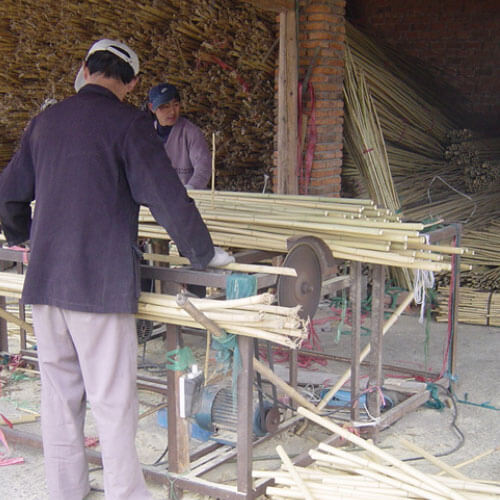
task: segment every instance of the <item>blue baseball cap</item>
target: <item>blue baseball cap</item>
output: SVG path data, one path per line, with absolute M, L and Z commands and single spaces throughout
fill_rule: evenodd
M 148 99 L 151 104 L 153 112 L 157 110 L 159 106 L 172 100 L 180 100 L 180 96 L 177 89 L 174 85 L 167 83 L 162 83 L 150 89 Z

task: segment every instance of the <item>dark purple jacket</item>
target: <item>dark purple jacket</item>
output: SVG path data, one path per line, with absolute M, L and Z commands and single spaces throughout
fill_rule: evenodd
M 137 249 L 138 209 L 141 204 L 149 207 L 157 222 L 167 230 L 184 256 L 189 258 L 194 268 L 203 269 L 214 255 L 213 245 L 207 229 L 193 201 L 188 195 L 168 159 L 148 116 L 130 105 L 121 102 L 113 93 L 101 86 L 88 84 L 76 95 L 52 106 L 33 119 L 24 133 L 20 147 L 0 177 L 0 220 L 9 245 L 30 241 L 31 253 L 22 298 L 23 303 L 52 305 L 71 310 L 104 313 L 132 313 L 137 311 L 137 300 L 140 293 L 139 256 Z M 37 200 L 32 221 L 30 203 Z

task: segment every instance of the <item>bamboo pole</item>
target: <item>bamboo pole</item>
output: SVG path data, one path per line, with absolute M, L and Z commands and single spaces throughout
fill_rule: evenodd
M 320 402 L 316 407 L 317 411 L 321 411 L 344 384 L 348 381 L 351 376 L 351 367 L 349 367 L 330 390 L 324 396 Z M 392 314 L 383 326 L 382 335 L 385 335 L 390 328 L 396 321 L 403 312 L 414 299 L 414 293 L 412 290 Z M 360 354 L 360 363 L 367 357 L 371 350 L 371 343 L 368 343 Z
M 427 460 L 441 469 L 446 472 L 453 477 L 466 481 L 470 480 L 468 477 L 462 474 L 452 467 L 437 458 L 416 444 L 412 443 L 400 436 L 399 435 L 398 440 L 405 447 L 412 451 L 417 453 L 424 457 Z
M 477 455 L 458 464 L 454 466 L 454 469 L 459 469 L 471 464 L 497 451 L 500 451 L 500 446 L 497 446 L 497 447 L 487 450 Z M 443 471 L 437 474 L 439 475 L 437 476 L 445 474 L 445 471 Z
M 278 387 L 293 400 L 297 403 L 303 406 L 313 412 L 317 411 L 314 405 L 305 398 L 299 392 L 276 375 L 271 369 L 255 358 L 253 360 L 253 365 L 255 370 L 272 383 Z
M 296 277 L 297 273 L 296 270 L 292 268 L 266 265 L 247 264 L 235 263 L 231 263 L 223 266 L 214 266 L 215 268 L 246 273 L 262 273 L 282 275 Z M 163 262 L 175 265 L 189 265 L 190 261 L 187 258 L 175 255 L 168 255 L 149 253 L 143 253 L 143 259 L 159 262 Z
M 382 465 L 373 460 L 361 458 L 340 450 L 328 448 L 321 446 L 320 448 L 328 453 L 322 453 L 316 450 L 311 450 L 310 456 L 318 462 L 324 462 L 343 470 L 371 479 L 404 491 L 408 494 L 412 495 L 416 495 L 429 500 L 441 500 L 448 497 L 437 492 L 423 481 L 421 479 L 410 477 L 405 472 L 393 467 Z
M 313 500 L 313 497 L 310 492 L 306 484 L 297 472 L 294 465 L 286 453 L 284 449 L 281 445 L 276 446 L 276 450 L 287 470 L 289 471 L 300 490 L 306 500 Z
M 7 321 L 7 322 L 11 322 L 17 325 L 28 332 L 28 333 L 33 334 L 33 326 L 25 321 L 24 321 L 16 316 L 8 312 L 4 309 L 0 307 L 0 317 Z
M 269 307 L 270 303 L 276 301 L 271 294 L 261 294 L 250 298 L 229 300 L 193 299 L 193 304 L 201 309 L 205 308 L 210 319 L 216 322 L 218 326 L 227 332 L 270 341 L 293 349 L 298 347 L 307 336 L 307 323 L 298 316 L 299 308 L 289 308 L 282 306 Z M 198 328 L 199 324 L 185 311 L 178 306 L 174 297 L 166 295 L 142 293 L 139 299 L 137 317 L 165 323 L 169 323 Z M 20 297 L 24 281 L 24 275 L 0 272 L 0 294 L 18 299 Z M 264 307 L 265 311 L 258 311 L 259 302 Z

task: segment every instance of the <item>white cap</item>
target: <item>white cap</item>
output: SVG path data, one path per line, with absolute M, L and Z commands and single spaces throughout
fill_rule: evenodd
M 96 52 L 101 51 L 107 51 L 112 53 L 120 58 L 129 64 L 133 70 L 135 76 L 137 76 L 139 72 L 139 60 L 137 54 L 125 44 L 116 40 L 102 39 L 92 45 L 85 58 L 86 62 L 90 56 Z M 86 84 L 83 73 L 83 64 L 76 77 L 74 84 L 75 89 L 77 92 Z

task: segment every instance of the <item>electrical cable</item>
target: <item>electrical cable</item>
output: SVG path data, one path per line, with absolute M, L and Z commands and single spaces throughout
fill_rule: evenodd
M 164 458 L 168 451 L 168 443 L 164 450 L 161 454 L 153 463 L 149 464 L 148 464 L 141 462 L 141 465 L 144 466 L 150 467 L 153 466 L 159 466 L 167 464 L 168 462 L 167 460 L 162 462 L 163 457 Z
M 456 423 L 458 416 L 458 408 L 456 403 L 456 399 L 452 392 L 447 388 L 441 385 L 442 384 L 433 384 L 444 391 L 449 397 L 452 402 L 453 410 L 453 417 L 450 426 L 458 436 L 458 443 L 454 447 L 447 451 L 433 455 L 437 458 L 448 456 L 457 451 L 464 445 L 465 441 L 465 436 Z M 402 460 L 403 462 L 410 461 L 414 461 L 421 460 L 426 457 L 412 457 Z

